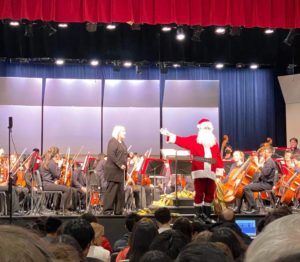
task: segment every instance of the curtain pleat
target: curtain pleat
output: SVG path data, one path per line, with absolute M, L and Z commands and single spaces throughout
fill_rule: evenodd
M 155 24 L 167 24 L 171 23 L 191 25 L 201 25 L 205 26 L 214 25 L 224 25 L 254 27 L 291 28 L 300 28 L 300 0 L 66 0 L 0 0 L 0 19 L 21 19 L 66 22 L 86 22 L 86 21 L 107 23 L 112 22 L 121 22 Z

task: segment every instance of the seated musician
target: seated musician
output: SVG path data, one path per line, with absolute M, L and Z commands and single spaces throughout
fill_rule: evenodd
M 73 165 L 72 180 L 72 185 L 71 183 L 72 191 L 72 210 L 76 210 L 78 205 L 78 197 L 80 197 L 82 205 L 85 201 L 87 190 L 84 179 L 82 173 L 82 169 L 80 164 L 76 162 L 75 161 Z M 78 194 L 79 192 L 79 196 Z
M 226 177 L 223 181 L 223 184 L 230 183 L 235 183 L 238 181 L 232 181 L 233 177 L 231 176 L 236 175 L 237 175 L 236 172 L 241 172 L 244 170 L 239 170 L 239 168 L 243 165 L 244 161 L 244 153 L 241 151 L 234 151 L 233 154 L 233 159 L 234 163 L 231 166 L 227 176 Z M 244 198 L 237 198 L 235 195 L 235 205 L 234 212 L 236 213 L 240 213 L 242 204 Z M 238 177 L 235 178 L 238 179 Z M 232 193 L 234 193 L 233 191 Z
M 249 211 L 245 212 L 250 214 L 253 213 L 258 213 L 258 210 L 259 211 L 257 207 L 253 196 L 253 192 L 259 192 L 272 189 L 274 181 L 275 172 L 277 167 L 275 163 L 271 157 L 273 153 L 273 147 L 271 146 L 267 146 L 262 149 L 262 155 L 264 159 L 264 163 L 258 178 L 258 182 L 253 182 L 248 185 L 247 184 L 244 188 L 244 195 L 249 205 Z
M 58 179 L 60 178 L 61 172 L 60 174 L 60 169 L 58 165 L 59 161 L 60 161 L 59 150 L 58 148 L 53 146 L 53 147 L 49 148 L 48 150 L 43 156 L 41 165 L 39 169 L 42 181 L 42 183 L 44 190 L 49 191 L 62 191 L 63 195 L 60 204 L 60 208 L 62 209 L 64 203 L 65 210 L 66 209 L 70 208 L 71 190 L 72 189 L 66 186 L 58 184 Z
M 42 158 L 41 160 L 40 152 L 38 148 L 34 148 L 29 159 L 27 163 L 25 163 L 26 172 L 25 176 L 26 184 L 27 188 L 31 189 L 33 186 L 33 190 L 36 190 L 35 185 L 35 184 L 32 179 L 33 172 L 38 171 L 41 163 Z
M 290 143 L 290 151 L 294 154 L 298 154 L 300 153 L 300 149 L 296 146 L 298 146 L 298 139 L 296 137 L 292 137 L 289 141 Z

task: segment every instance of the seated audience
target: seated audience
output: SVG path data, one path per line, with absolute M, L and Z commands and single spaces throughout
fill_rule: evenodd
M 142 257 L 140 261 L 141 262 L 172 262 L 173 260 L 165 253 L 161 251 L 157 250 L 153 250 L 146 252 Z
M 59 218 L 53 217 L 49 216 L 51 217 L 48 217 L 45 223 L 45 227 L 46 235 L 43 239 L 51 243 L 56 239 L 57 235 L 57 231 L 60 226 L 61 226 L 62 222 Z
M 171 224 L 171 214 L 169 209 L 164 207 L 162 208 L 160 208 L 155 211 L 154 215 L 158 228 L 158 232 L 161 233 L 167 230 L 171 229 L 170 222 Z
M 188 218 L 182 217 L 178 217 L 175 221 L 172 228 L 181 232 L 185 235 L 189 242 L 191 241 L 192 237 L 192 227 L 191 222 Z

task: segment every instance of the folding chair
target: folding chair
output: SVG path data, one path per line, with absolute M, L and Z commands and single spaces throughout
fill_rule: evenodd
M 63 192 L 61 191 L 54 191 L 44 190 L 43 187 L 42 183 L 41 176 L 38 170 L 33 173 L 33 178 L 36 183 L 36 191 L 35 189 L 34 191 L 32 187 L 32 202 L 31 205 L 32 209 L 32 213 L 35 214 L 42 212 L 43 207 L 46 201 L 46 196 L 56 196 L 60 195 L 61 197 L 61 202 L 62 200 Z M 64 214 L 64 204 L 63 202 L 63 216 Z

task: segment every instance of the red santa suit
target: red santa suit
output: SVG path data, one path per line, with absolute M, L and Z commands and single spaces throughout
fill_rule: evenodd
M 204 147 L 204 145 L 197 142 L 197 135 L 187 136 L 189 137 L 182 137 L 171 134 L 167 139 L 167 142 L 174 143 L 183 148 L 190 150 L 191 157 L 200 157 L 211 158 L 215 160 L 214 164 L 198 161 L 196 159 L 192 160 L 192 170 L 191 174 L 194 181 L 195 192 L 194 205 L 197 206 L 206 205 L 210 205 L 214 199 L 214 195 L 216 187 L 214 180 L 216 179 L 216 176 L 223 176 L 223 163 L 221 158 L 218 144 L 216 143 L 211 147 Z M 212 126 L 208 119 L 203 119 L 198 122 L 198 126 L 208 121 L 212 129 Z

